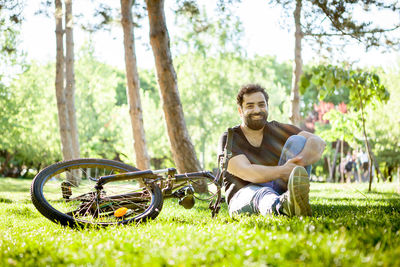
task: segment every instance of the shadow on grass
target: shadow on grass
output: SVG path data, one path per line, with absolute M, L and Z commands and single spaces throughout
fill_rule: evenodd
M 323 220 L 336 222 L 331 226 L 336 226 L 339 224 L 348 228 L 351 228 L 355 226 L 360 227 L 385 227 L 395 232 L 400 230 L 400 204 L 397 199 L 397 202 L 393 202 L 392 205 L 384 205 L 373 203 L 376 205 L 368 205 L 364 206 L 344 204 L 316 204 L 311 206 L 314 212 L 313 217 Z
M 352 188 L 351 191 L 348 189 L 337 188 L 333 189 L 328 189 L 330 190 L 324 189 L 314 189 L 314 187 L 311 191 L 311 192 L 320 193 L 326 193 L 330 194 L 334 193 L 341 192 L 348 194 L 362 194 L 369 195 L 373 194 L 384 195 L 398 195 L 400 198 L 400 194 L 395 192 L 382 192 L 371 190 L 373 191 L 369 192 L 366 190 L 360 190 L 356 188 Z
M 240 222 L 240 227 L 251 228 L 261 228 L 273 230 L 279 228 L 289 227 L 293 231 L 303 231 L 303 227 L 291 227 L 294 225 L 315 225 L 320 231 L 324 229 L 331 231 L 343 226 L 347 229 L 353 231 L 358 231 L 370 227 L 384 227 L 395 232 L 400 230 L 400 203 L 398 198 L 392 198 L 376 201 L 366 202 L 365 205 L 359 205 L 339 202 L 346 200 L 350 201 L 352 199 L 334 198 L 333 201 L 339 203 L 312 204 L 313 216 L 308 218 L 301 218 L 297 217 L 289 218 L 285 216 L 271 216 L 264 218 L 260 215 L 255 215 L 239 217 L 235 219 L 231 219 L 225 215 L 218 220 L 225 224 Z M 198 223 L 204 224 L 208 223 L 208 220 L 196 220 L 189 216 L 175 216 L 171 217 L 163 217 L 160 221 L 167 222 L 174 222 L 182 224 L 193 224 L 194 220 Z M 197 207 L 202 210 L 207 208 L 203 207 Z
M 387 225 L 390 229 L 400 228 L 400 199 L 396 193 L 381 193 L 382 198 L 349 197 L 328 197 L 318 198 L 317 202 L 323 201 L 325 203 L 320 203 L 312 204 L 313 213 L 313 217 L 305 219 L 301 224 L 313 223 L 320 220 L 328 228 L 334 228 L 338 225 L 332 221 L 339 222 L 350 227 L 365 225 L 376 225 L 378 220 L 384 220 L 386 225 L 389 221 L 391 225 Z M 222 223 L 241 221 L 241 227 L 264 227 L 269 228 L 268 224 L 278 221 L 281 224 L 290 225 L 299 218 L 289 218 L 282 216 L 272 216 L 268 219 L 262 218 L 259 214 L 237 219 L 233 221 L 229 219 L 221 222 Z M 162 216 L 161 221 L 168 222 L 174 222 L 184 224 L 191 224 L 198 221 L 189 215 L 173 215 L 169 217 Z M 196 202 L 195 207 L 190 212 L 202 212 L 208 216 L 210 214 L 207 203 Z M 222 210 L 226 210 L 228 205 L 222 204 Z M 185 210 L 182 207 L 174 205 L 174 208 Z M 208 220 L 198 220 L 203 223 L 207 223 Z M 399 225 L 397 228 L 393 225 Z
M 386 205 L 390 204 L 396 206 L 398 202 L 400 205 L 400 198 L 396 197 L 378 199 L 370 198 L 365 198 L 359 197 L 361 198 L 349 197 L 326 197 L 322 198 L 318 198 L 318 201 L 325 200 L 323 201 L 336 202 L 342 202 L 340 201 L 349 202 L 365 202 L 366 205 L 380 205 L 378 204 Z
M 365 214 L 370 213 L 374 214 L 381 213 L 391 214 L 396 213 L 400 216 L 400 203 L 397 201 L 397 205 L 368 205 L 364 206 L 344 204 L 315 204 L 311 205 L 312 209 L 313 209 L 314 213 L 334 218 L 344 216 L 348 213 L 352 213 L 356 212 Z
M 377 194 L 375 195 L 391 196 L 398 196 L 400 200 L 400 194 L 395 192 L 382 192 L 372 191 L 370 192 L 366 192 L 364 193 L 368 196 L 369 195 Z
M 4 203 L 8 204 L 13 203 L 13 201 L 9 199 L 1 197 L 0 198 L 0 203 Z
M 305 218 L 301 217 L 271 216 L 265 218 L 260 215 L 243 216 L 237 219 L 238 227 L 249 229 L 257 228 L 275 232 L 307 233 L 313 234 L 317 232 L 321 232 L 332 233 L 338 230 L 344 231 L 351 236 L 357 236 L 357 238 L 361 238 L 365 235 L 369 236 L 374 235 L 380 236 L 386 234 L 396 235 L 400 229 L 400 207 L 386 206 L 362 207 L 354 205 L 334 205 L 330 204 L 326 205 L 320 204 L 315 205 L 311 205 L 313 210 L 313 216 Z

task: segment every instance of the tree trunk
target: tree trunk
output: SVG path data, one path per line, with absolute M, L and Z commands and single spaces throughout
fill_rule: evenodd
M 68 113 L 66 103 L 66 98 L 64 90 L 64 71 L 63 36 L 64 32 L 62 22 L 63 13 L 61 0 L 55 0 L 55 9 L 56 31 L 56 76 L 55 83 L 59 125 L 60 135 L 62 154 L 64 160 L 72 159 L 72 147 L 70 135 L 70 129 L 68 117 Z
M 382 181 L 386 181 L 386 178 L 382 173 L 379 166 L 379 163 L 376 158 L 374 154 L 371 149 L 371 157 L 373 161 L 372 161 L 375 167 L 375 169 L 378 180 L 379 182 L 379 176 L 381 176 L 382 180 Z M 370 144 L 369 145 L 370 147 Z
M 36 168 L 36 169 L 38 173 L 41 169 L 42 163 L 39 163 Z
M 366 130 L 365 123 L 364 107 L 362 97 L 360 91 L 361 90 L 357 88 L 357 90 L 359 97 L 361 112 L 362 124 L 363 134 L 367 150 L 368 156 L 368 161 L 369 159 L 368 166 L 369 183 L 369 187 L 368 191 L 370 192 L 371 191 L 372 179 L 372 169 L 373 159 L 371 153 L 370 145 L 369 144 Z
M 397 193 L 400 193 L 400 165 L 398 165 L 397 168 L 397 187 L 398 185 Z
M 332 162 L 332 164 L 330 176 L 330 180 L 334 182 L 335 182 L 336 178 L 335 180 L 336 172 L 336 166 L 337 156 L 339 149 L 339 140 L 336 141 L 336 146 L 335 151 L 334 158 Z
M 4 162 L 1 164 L 0 169 L 0 174 L 4 176 L 5 177 L 7 176 L 9 163 L 12 157 L 11 153 L 10 153 L 6 150 L 4 150 L 4 153 L 0 153 L 4 155 Z
M 327 167 L 329 175 L 331 172 L 331 165 L 330 158 L 327 156 L 324 157 L 325 166 Z
M 131 10 L 132 6 L 132 0 L 121 0 L 121 11 L 122 17 L 121 22 L 124 33 L 125 60 L 127 83 L 127 93 L 129 105 L 129 112 L 130 116 L 134 142 L 134 148 L 136 156 L 136 164 L 139 169 L 145 170 L 150 168 L 150 159 L 147 152 L 146 142 L 144 128 L 140 95 L 140 85 L 137 67 L 135 50 L 134 33 Z
M 360 103 L 362 114 L 362 119 L 363 133 L 367 150 L 368 156 L 368 168 L 369 186 L 369 192 L 371 191 L 372 179 L 373 178 L 372 173 L 373 158 L 372 158 L 370 146 L 368 140 L 368 138 L 365 125 L 364 110 L 362 100 L 360 95 Z
M 294 12 L 295 28 L 295 56 L 294 60 L 292 81 L 291 100 L 291 106 L 290 117 L 289 117 L 293 125 L 300 126 L 300 104 L 299 85 L 300 77 L 302 73 L 302 64 L 301 47 L 301 43 L 303 35 L 301 28 L 301 16 L 302 0 L 296 0 L 296 7 Z
M 162 100 L 165 119 L 167 127 L 168 135 L 174 161 L 178 168 L 179 172 L 190 172 L 200 170 L 200 165 L 196 156 L 195 151 L 186 127 L 183 111 L 178 90 L 176 74 L 172 63 L 172 59 L 170 51 L 169 37 L 166 25 L 164 10 L 164 0 L 146 0 L 150 27 L 150 41 L 155 59 L 159 87 Z M 206 191 L 206 184 L 204 183 L 196 190 Z
M 387 175 L 386 177 L 388 178 L 389 182 L 393 182 L 393 175 L 392 177 L 393 166 L 388 166 L 387 171 Z
M 70 129 L 71 140 L 72 150 L 72 158 L 80 158 L 79 137 L 76 117 L 75 102 L 75 88 L 74 65 L 74 52 L 73 29 L 72 0 L 65 0 L 65 6 L 66 10 L 65 15 L 65 21 L 66 43 L 66 77 L 65 90 L 66 102 L 68 113 L 68 118 Z
M 340 151 L 341 149 L 340 155 L 340 159 L 339 163 L 340 162 L 339 166 L 340 178 L 340 183 L 344 183 L 344 174 L 343 157 L 344 155 L 343 151 L 344 141 L 342 138 L 340 141 Z

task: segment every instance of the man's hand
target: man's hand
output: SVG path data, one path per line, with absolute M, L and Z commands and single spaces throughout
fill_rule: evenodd
M 301 156 L 297 156 L 287 161 L 284 165 L 280 166 L 281 167 L 280 172 L 280 177 L 283 181 L 287 183 L 289 179 L 289 177 L 293 169 L 297 166 L 302 166 L 301 164 L 303 159 Z
M 282 175 L 282 170 L 283 166 L 266 166 L 262 165 L 252 164 L 244 154 L 240 154 L 233 157 L 229 160 L 228 165 L 228 172 L 246 181 L 253 183 L 266 183 L 271 181 L 278 180 Z M 293 169 L 295 165 L 290 168 L 289 175 L 292 168 Z
M 296 165 L 305 167 L 305 166 L 309 165 L 305 160 L 304 156 L 301 155 L 297 155 L 296 157 L 291 160 L 297 159 L 295 161 L 295 163 Z

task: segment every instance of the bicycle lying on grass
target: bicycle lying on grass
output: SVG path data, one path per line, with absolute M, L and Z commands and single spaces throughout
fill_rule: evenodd
M 160 212 L 165 198 L 178 198 L 180 204 L 186 208 L 191 208 L 194 204 L 194 198 L 199 198 L 193 189 L 193 185 L 200 180 L 207 180 L 209 184 L 214 186 L 214 190 L 207 199 L 211 201 L 209 206 L 213 217 L 219 212 L 221 197 L 221 171 L 217 177 L 208 171 L 178 174 L 175 168 L 159 170 L 147 170 L 141 171 L 133 167 L 117 161 L 100 159 L 77 159 L 62 162 L 51 165 L 39 172 L 34 179 L 31 186 L 31 195 L 33 203 L 42 215 L 54 222 L 71 227 L 93 225 L 105 226 L 109 225 L 134 223 L 156 218 Z

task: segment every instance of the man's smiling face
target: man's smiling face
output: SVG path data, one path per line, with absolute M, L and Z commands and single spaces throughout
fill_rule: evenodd
M 243 99 L 242 107 L 239 107 L 239 112 L 243 122 L 247 127 L 253 130 L 259 130 L 263 128 L 267 120 L 268 116 L 268 106 L 265 99 L 264 95 L 260 92 L 249 94 L 244 94 Z

